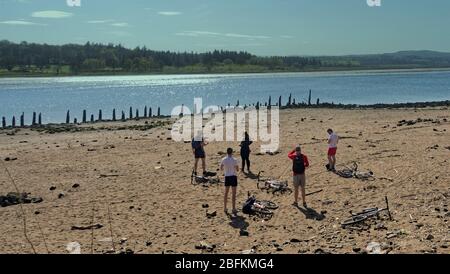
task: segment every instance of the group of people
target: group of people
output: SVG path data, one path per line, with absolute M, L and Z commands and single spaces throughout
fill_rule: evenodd
M 288 153 L 288 158 L 292 160 L 292 165 L 294 192 L 294 200 L 293 205 L 298 207 L 299 192 L 301 192 L 301 196 L 304 208 L 307 208 L 306 197 L 306 169 L 310 166 L 308 158 L 302 151 L 300 145 L 296 145 L 294 149 Z M 224 173 L 225 179 L 224 208 L 224 212 L 228 215 L 228 197 L 231 188 L 232 208 L 232 213 L 237 214 L 236 203 L 236 194 L 238 183 L 239 163 L 237 159 L 232 156 L 234 152 L 232 148 L 227 148 L 227 156 L 222 159 L 220 166 L 220 170 Z M 192 150 L 195 159 L 194 166 L 194 174 L 197 175 L 198 163 L 201 158 L 202 163 L 203 176 L 207 176 L 206 165 L 206 155 L 204 147 L 208 144 L 203 138 L 194 138 L 192 141 Z M 328 129 L 328 150 L 327 154 L 328 160 L 326 167 L 328 171 L 336 171 L 336 160 L 337 146 L 339 141 L 339 137 L 332 129 Z M 250 146 L 252 142 L 247 132 L 245 132 L 245 136 L 240 145 L 240 152 L 242 163 L 241 169 L 245 174 L 245 166 L 247 166 L 247 172 L 251 174 L 250 167 Z

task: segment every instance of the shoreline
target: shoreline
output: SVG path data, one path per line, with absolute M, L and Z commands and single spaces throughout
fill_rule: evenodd
M 0 132 L 3 130 L 26 129 L 30 129 L 40 131 L 59 132 L 71 132 L 97 130 L 96 125 L 101 125 L 102 123 L 121 124 L 126 124 L 131 121 L 137 122 L 140 121 L 145 121 L 145 126 L 137 129 L 141 130 L 150 129 L 154 126 L 154 124 L 166 123 L 175 117 L 164 115 L 159 116 L 145 117 L 121 119 L 114 120 L 108 119 L 97 120 L 93 122 L 79 123 L 52 123 L 37 125 L 33 125 L 17 126 L 13 127 L 9 125 L 5 127 L 0 126 Z M 307 105 L 309 104 L 294 104 L 282 106 L 280 110 L 299 109 L 338 110 L 371 110 L 369 109 L 378 110 L 386 109 L 384 110 L 401 109 L 405 110 L 412 109 L 418 109 L 435 108 L 448 109 L 450 106 L 450 100 L 444 101 L 417 102 L 411 103 L 399 103 L 385 104 L 381 103 L 377 104 L 362 105 L 354 104 L 338 104 L 323 102 L 325 103 Z M 120 126 L 119 125 L 116 129 L 121 130 L 126 129 Z M 153 121 L 149 125 L 149 120 Z
M 57 78 L 80 77 L 93 77 L 112 76 L 110 77 L 119 76 L 157 76 L 190 75 L 245 75 L 284 74 L 309 73 L 325 73 L 342 72 L 355 73 L 359 72 L 366 73 L 381 73 L 404 72 L 429 72 L 450 71 L 450 67 L 434 68 L 433 67 L 427 68 L 372 68 L 346 68 L 314 69 L 298 71 L 267 71 L 259 72 L 255 71 L 243 72 L 234 72 L 212 73 L 162 73 L 157 72 L 153 73 L 91 73 L 69 74 L 62 75 L 50 74 L 23 74 L 19 75 L 11 74 L 4 75 L 0 73 L 0 79 L 17 78 Z

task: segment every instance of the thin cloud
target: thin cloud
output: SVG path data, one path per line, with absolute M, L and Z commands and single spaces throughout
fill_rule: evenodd
M 66 12 L 53 10 L 47 10 L 45 11 L 40 11 L 34 12 L 30 15 L 33 17 L 38 18 L 45 18 L 58 19 L 72 17 L 73 15 L 73 13 Z
M 117 22 L 119 23 L 115 23 L 111 24 L 111 26 L 118 27 L 129 27 L 130 25 L 128 23 L 124 22 Z
M 28 21 L 22 20 L 10 20 L 8 21 L 4 21 L 0 22 L 0 24 L 12 25 L 23 26 L 30 26 L 35 25 L 46 26 L 46 24 L 41 24 Z
M 187 36 L 196 37 L 203 36 L 218 37 L 239 38 L 247 39 L 251 40 L 260 39 L 268 39 L 272 38 L 270 36 L 256 35 L 252 35 L 233 33 L 221 33 L 205 31 L 182 31 L 184 32 L 175 33 L 175 35 L 182 36 Z
M 115 20 L 90 20 L 92 21 L 88 21 L 85 23 L 94 24 L 101 24 L 113 22 Z
M 159 15 L 168 16 L 175 16 L 183 14 L 181 12 L 173 11 L 159 11 L 158 13 Z
M 283 35 L 279 37 L 282 37 L 280 38 L 287 39 L 292 39 L 296 37 L 289 35 Z

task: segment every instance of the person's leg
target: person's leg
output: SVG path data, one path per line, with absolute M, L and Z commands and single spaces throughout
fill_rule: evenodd
M 250 173 L 250 163 L 249 156 L 246 157 L 247 167 L 248 173 Z
M 245 155 L 243 155 L 241 154 L 242 168 L 241 170 L 244 171 L 245 165 Z
M 204 156 L 202 159 L 202 165 L 203 173 L 206 173 L 206 159 Z
M 194 166 L 194 170 L 195 174 L 197 174 L 197 170 L 199 158 L 195 158 Z
M 231 187 L 227 186 L 225 187 L 224 200 L 224 211 L 227 212 L 227 204 L 229 189 Z
M 297 206 L 298 204 L 299 188 L 298 179 L 298 175 L 296 175 L 293 177 L 294 193 L 294 205 Z
M 236 197 L 237 187 L 232 187 L 232 201 L 233 213 L 236 213 L 237 212 L 236 207 Z
M 335 169 L 336 165 L 336 155 L 333 155 L 332 159 L 333 161 L 333 169 Z
M 303 204 L 306 208 L 306 189 L 305 191 L 306 185 L 306 178 L 305 174 L 301 174 L 303 175 L 300 175 L 300 181 L 301 191 Z
M 328 156 L 329 166 L 329 170 L 331 170 L 333 166 L 332 156 L 329 154 L 328 154 L 327 158 Z

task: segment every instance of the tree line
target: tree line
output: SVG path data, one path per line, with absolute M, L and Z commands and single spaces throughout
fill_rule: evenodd
M 133 49 L 126 48 L 119 44 L 103 44 L 87 42 L 83 45 L 74 44 L 56 45 L 40 44 L 23 42 L 15 43 L 3 39 L 0 43 L 0 69 L 25 73 L 54 70 L 55 74 L 61 74 L 64 67 L 67 74 L 75 74 L 89 72 L 118 72 L 141 73 L 163 72 L 183 68 L 195 68 L 203 72 L 210 72 L 221 67 L 225 67 L 231 70 L 241 67 L 249 70 L 262 71 L 283 71 L 302 70 L 306 68 L 318 68 L 322 66 L 322 62 L 318 58 L 298 57 L 260 57 L 244 51 L 238 51 L 216 50 L 204 53 L 159 51 L 151 50 L 144 47 L 137 47 Z

